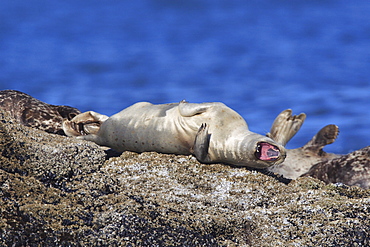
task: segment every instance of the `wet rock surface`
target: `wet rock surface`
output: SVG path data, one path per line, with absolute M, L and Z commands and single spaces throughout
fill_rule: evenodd
M 260 172 L 221 164 L 206 165 L 198 163 L 194 157 L 146 153 L 138 154 L 127 151 L 117 157 L 108 157 L 105 150 L 93 143 L 55 135 L 21 126 L 2 112 L 0 118 L 0 206 L 0 246 L 38 246 L 40 242 L 45 246 L 251 246 L 366 246 L 370 244 L 370 191 L 342 185 L 325 184 L 309 177 L 300 178 L 287 184 Z

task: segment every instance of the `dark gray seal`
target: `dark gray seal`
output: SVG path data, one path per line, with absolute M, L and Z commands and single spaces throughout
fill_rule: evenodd
M 310 170 L 301 176 L 310 176 L 316 178 L 325 182 L 326 183 L 341 183 L 352 186 L 358 186 L 366 189 L 370 189 L 370 146 L 357 150 L 346 155 L 343 155 L 337 158 L 321 162 L 316 164 L 312 166 Z
M 65 135 L 62 126 L 63 119 L 71 120 L 72 118 L 81 113 L 78 109 L 69 106 L 48 104 L 36 99 L 29 95 L 19 91 L 13 90 L 4 90 L 0 92 L 0 109 L 1 109 L 7 112 L 22 125 L 39 129 L 51 133 Z
M 143 152 L 152 151 L 164 153 L 188 155 L 193 154 L 201 163 L 226 163 L 241 166 L 247 166 L 257 168 L 263 168 L 283 162 L 285 155 L 285 148 L 268 137 L 257 134 L 250 131 L 246 122 L 238 113 L 221 103 L 205 103 L 197 104 L 183 101 L 178 103 L 154 105 L 147 102 L 137 103 L 110 117 L 94 112 L 85 112 L 70 121 L 64 121 L 63 127 L 67 135 L 77 136 L 81 139 L 92 141 L 100 145 L 108 146 L 120 152 L 125 151 Z

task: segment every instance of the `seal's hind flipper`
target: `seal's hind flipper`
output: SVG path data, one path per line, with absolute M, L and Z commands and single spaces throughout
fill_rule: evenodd
M 205 164 L 209 160 L 208 151 L 210 139 L 210 135 L 208 133 L 208 126 L 205 122 L 204 124 L 202 124 L 197 133 L 195 138 L 194 145 L 191 151 L 200 162 L 204 162 Z
M 334 142 L 339 134 L 339 127 L 333 124 L 331 124 L 324 127 L 306 144 L 301 148 L 306 149 L 307 149 L 315 153 L 319 153 L 322 151 L 323 147 Z
M 278 143 L 284 146 L 285 146 L 290 139 L 298 132 L 302 125 L 306 117 L 306 114 L 302 113 L 298 115 L 293 115 L 292 117 L 292 111 L 291 109 L 287 109 L 280 113 L 276 118 L 273 123 L 269 133 L 266 135 Z
M 109 117 L 92 111 L 89 111 L 79 114 L 70 120 L 66 119 L 63 120 L 62 126 L 64 133 L 68 136 L 79 136 L 84 135 L 95 134 L 99 131 L 100 127 L 104 121 L 105 122 L 108 118 Z

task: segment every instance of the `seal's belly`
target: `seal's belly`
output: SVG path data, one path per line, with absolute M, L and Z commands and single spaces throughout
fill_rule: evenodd
M 126 151 L 145 152 L 152 151 L 164 153 L 168 153 L 188 155 L 194 143 L 195 137 L 197 132 L 197 128 L 192 129 L 188 126 L 184 129 L 181 123 L 172 118 L 144 117 L 139 118 L 123 119 L 121 118 L 116 120 L 113 118 L 108 120 L 104 127 L 104 135 L 109 137 L 109 146 L 118 151 Z
M 129 128 L 122 139 L 121 145 L 124 150 L 140 152 L 153 151 L 164 153 L 182 154 L 186 155 L 190 154 L 191 144 L 184 139 L 182 139 L 180 135 L 173 134 L 173 132 L 150 128 L 133 129 Z M 195 132 L 193 136 L 195 137 Z

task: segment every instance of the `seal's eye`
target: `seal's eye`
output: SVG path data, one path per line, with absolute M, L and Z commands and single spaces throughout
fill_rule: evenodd
M 265 142 L 262 142 L 258 143 L 255 154 L 256 158 L 265 161 L 273 161 L 277 160 L 280 156 L 280 152 L 279 148 L 271 144 Z

